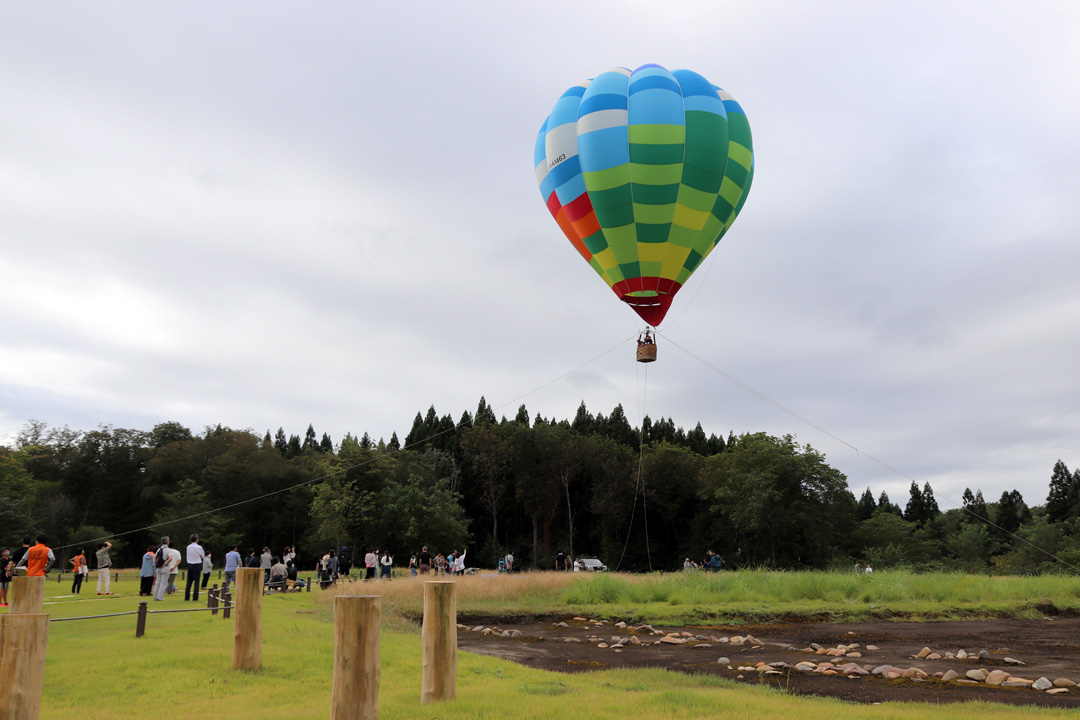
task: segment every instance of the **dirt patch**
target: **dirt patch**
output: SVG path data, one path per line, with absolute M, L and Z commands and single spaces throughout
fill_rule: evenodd
M 563 672 L 580 672 L 619 667 L 660 667 L 680 672 L 714 674 L 742 682 L 767 685 L 802 694 L 826 696 L 864 703 L 916 701 L 938 703 L 975 701 L 1080 708 L 1080 686 L 1057 695 L 1028 688 L 946 682 L 933 676 L 953 669 L 962 679 L 970 669 L 1004 670 L 1014 676 L 1030 680 L 1066 678 L 1080 683 L 1080 619 L 1011 620 L 934 622 L 812 623 L 808 622 L 755 625 L 693 627 L 641 626 L 618 627 L 616 623 L 572 618 L 517 618 L 512 621 L 471 618 L 459 628 L 459 647 L 466 651 L 501 657 L 527 666 Z M 803 660 L 816 664 L 829 661 L 839 668 L 852 662 L 868 672 L 886 664 L 902 670 L 914 667 L 926 672 L 926 677 L 888 679 L 881 674 L 849 675 L 838 669 L 835 675 L 794 669 Z M 815 645 L 827 649 L 858 645 L 840 657 L 805 651 Z M 915 658 L 926 647 L 941 658 Z M 958 656 L 960 649 L 972 656 L 967 658 L 947 657 L 947 652 Z M 502 632 L 520 632 L 520 637 L 503 637 Z M 730 642 L 750 635 L 750 641 Z M 724 656 L 730 663 L 717 663 Z M 684 642 L 674 642 L 677 633 Z

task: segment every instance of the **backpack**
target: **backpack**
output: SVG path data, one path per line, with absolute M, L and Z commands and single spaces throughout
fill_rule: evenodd
M 155 557 L 155 568 L 160 568 L 164 567 L 167 561 L 166 559 L 164 549 L 165 551 L 164 545 L 157 550 Z

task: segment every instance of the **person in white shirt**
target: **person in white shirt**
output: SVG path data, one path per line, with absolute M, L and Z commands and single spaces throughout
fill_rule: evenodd
M 190 543 L 186 548 L 187 578 L 185 593 L 185 601 L 191 600 L 198 601 L 201 578 L 205 553 L 202 547 L 198 542 L 199 536 L 193 533 L 190 537 Z M 195 590 L 192 596 L 192 586 Z
M 169 561 L 168 563 L 169 571 L 168 594 L 173 594 L 177 590 L 175 582 L 178 573 L 182 558 L 181 552 L 174 547 L 173 542 L 169 541 L 168 548 Z
M 170 541 L 168 536 L 164 536 L 158 549 L 155 553 L 155 559 L 154 563 L 155 569 L 154 582 L 152 590 L 153 597 L 155 601 L 163 601 L 168 588 L 170 575 L 170 566 L 169 564 L 171 557 L 168 546 Z

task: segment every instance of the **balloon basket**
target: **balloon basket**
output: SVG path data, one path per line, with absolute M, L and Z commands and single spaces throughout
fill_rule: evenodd
M 654 344 L 647 344 L 643 345 L 639 345 L 636 350 L 636 356 L 637 362 L 646 363 L 655 362 L 657 358 L 657 346 Z

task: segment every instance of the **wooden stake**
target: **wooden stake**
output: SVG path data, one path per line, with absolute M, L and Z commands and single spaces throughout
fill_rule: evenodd
M 11 595 L 10 614 L 29 614 L 36 615 L 43 613 L 43 606 L 45 586 L 45 576 L 39 576 L 33 577 L 21 576 L 12 577 L 11 586 Z
M 39 720 L 49 622 L 49 616 L 41 614 L 19 615 L 0 615 L 0 699 L 0 717 L 10 720 Z M 44 581 L 44 577 L 32 579 Z
M 234 636 L 234 649 L 232 666 L 234 670 L 259 670 L 261 666 L 261 649 L 262 645 L 261 622 L 261 614 L 264 572 L 259 568 L 238 568 L 237 573 Z
M 377 596 L 337 596 L 335 600 L 335 647 L 330 720 L 377 720 L 380 677 L 379 637 L 381 616 L 381 599 Z
M 421 697 L 422 704 L 435 701 L 455 699 L 456 689 L 456 662 L 457 636 L 455 583 L 451 581 L 427 581 L 424 585 L 424 612 L 422 628 L 422 643 L 423 663 Z

